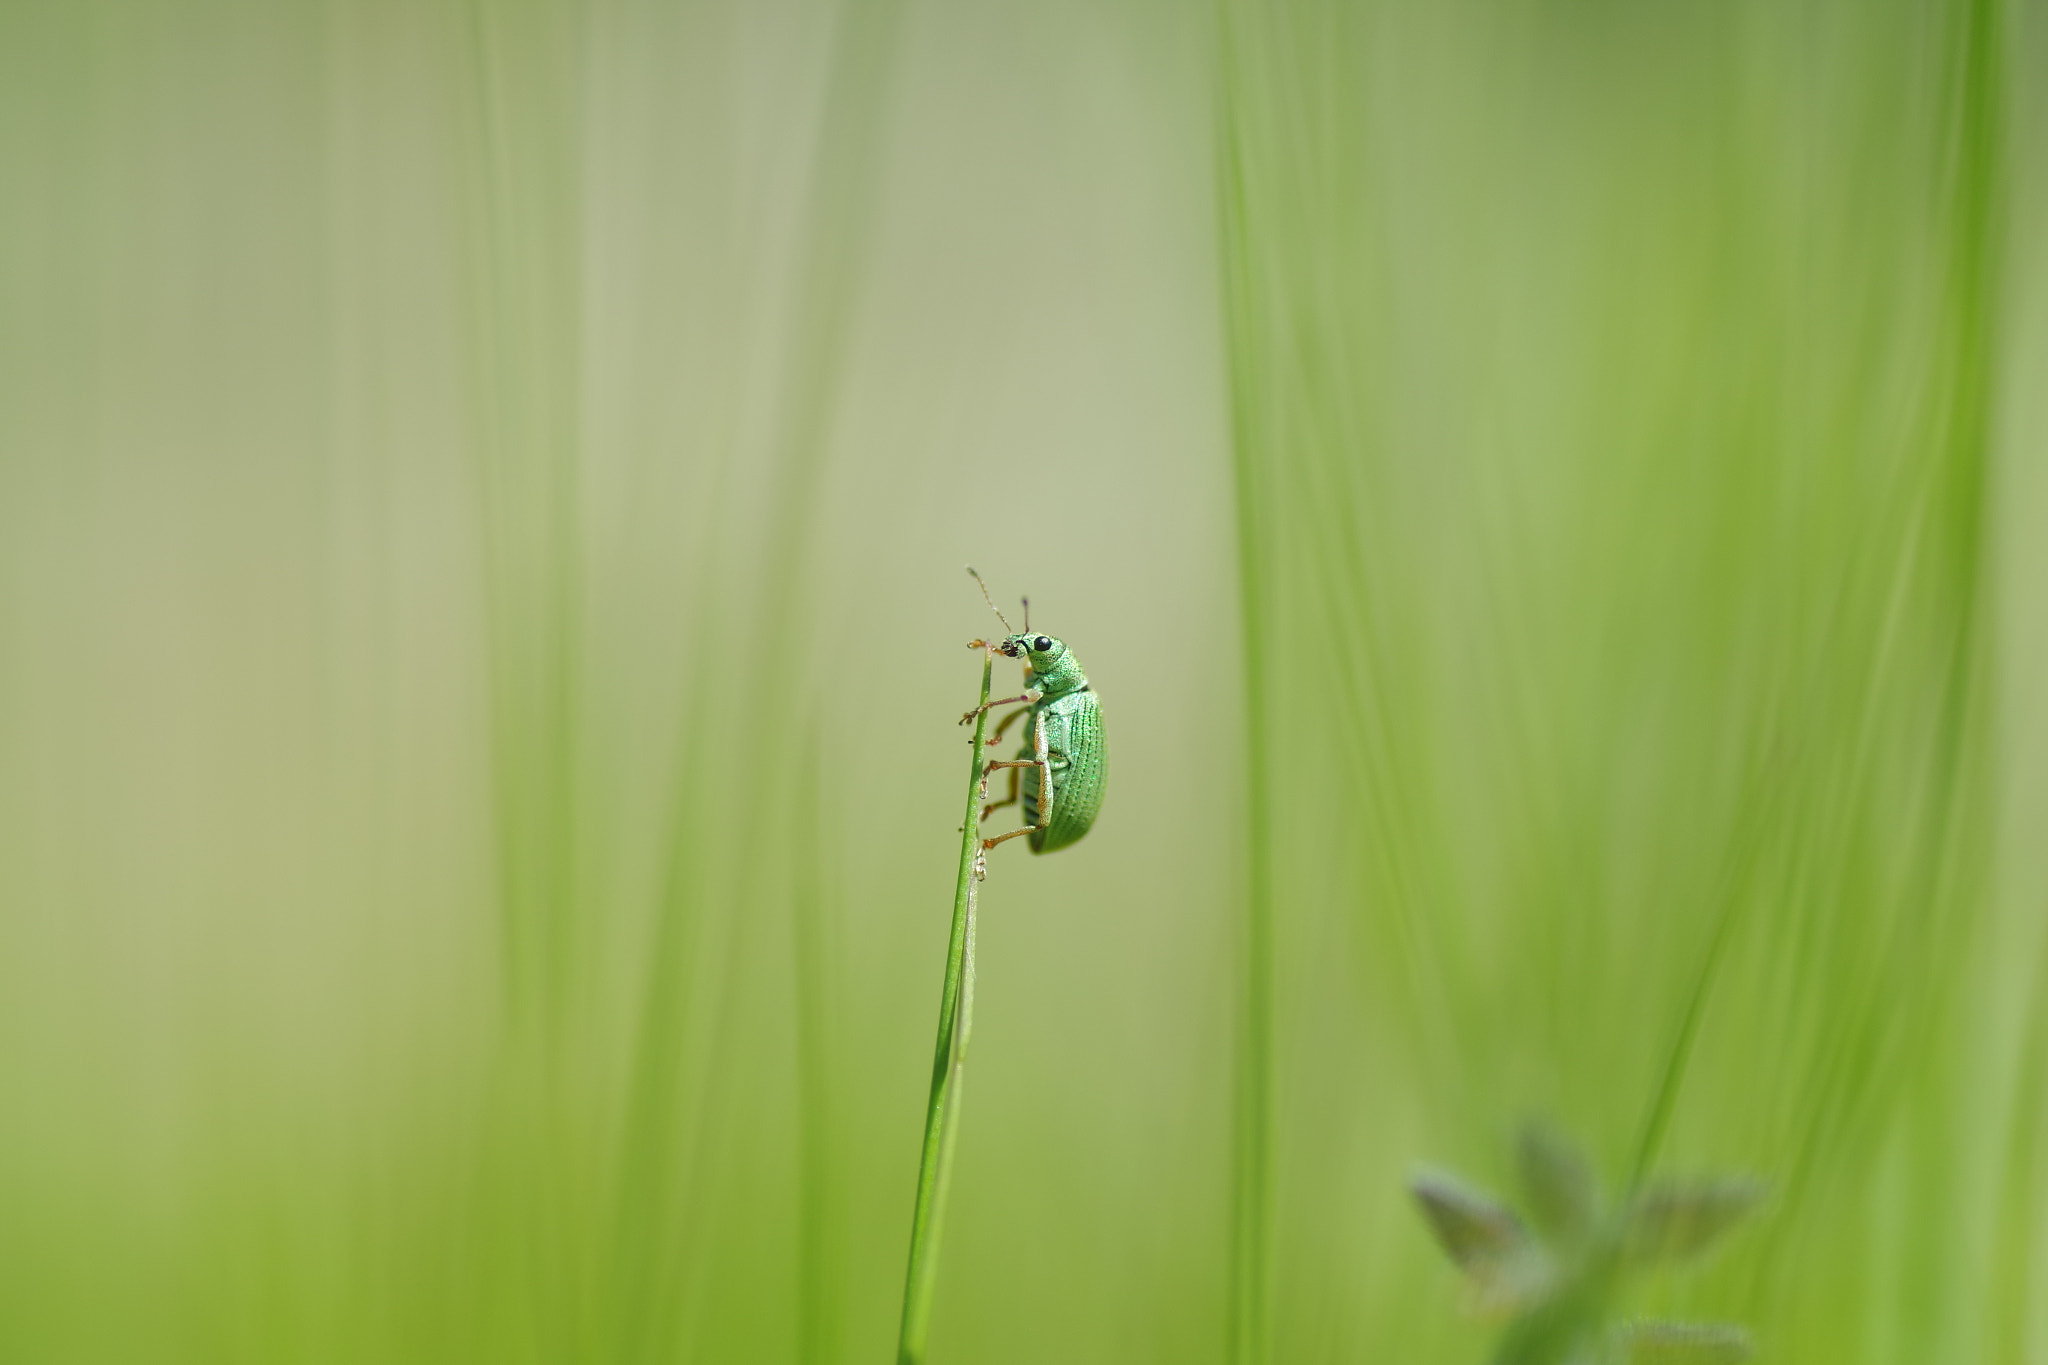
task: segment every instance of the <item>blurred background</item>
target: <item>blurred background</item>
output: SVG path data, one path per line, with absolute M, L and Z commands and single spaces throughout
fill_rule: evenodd
M 979 1013 L 933 1330 L 937 1363 L 1484 1361 L 1492 1346 L 1404 1189 L 1424 1164 L 1506 1192 L 1516 1126 L 1540 1116 L 1581 1144 L 1613 1190 L 1639 1175 L 1743 1172 L 1769 1182 L 1768 1205 L 1702 1265 L 1636 1285 L 1627 1311 L 1747 1323 L 1767 1361 L 2048 1361 L 2043 819 L 2048 819 L 2048 505 L 2041 11 L 1996 0 L 1450 1 L 894 0 L 9 0 L 0 37 L 0 1357 L 25 1364 L 880 1361 L 893 1348 L 955 859 L 974 638 L 995 626 L 962 564 L 1074 645 L 1105 701 L 1115 778 L 1095 833 L 1055 858 L 999 849 L 981 900 Z

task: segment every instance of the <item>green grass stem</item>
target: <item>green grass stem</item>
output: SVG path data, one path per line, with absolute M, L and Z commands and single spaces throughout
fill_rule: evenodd
M 1256 348 L 1249 345 L 1254 309 L 1247 263 L 1247 211 L 1236 70 L 1225 64 L 1218 127 L 1220 163 L 1217 206 L 1222 227 L 1220 273 L 1229 343 L 1228 362 L 1232 381 L 1231 426 L 1243 650 L 1243 686 L 1246 751 L 1246 888 L 1238 933 L 1242 954 L 1233 1060 L 1233 1122 L 1229 1342 L 1227 1359 L 1235 1365 L 1261 1365 L 1266 1359 L 1272 1208 L 1270 1161 L 1271 1146 L 1274 955 L 1271 888 L 1270 783 L 1262 723 L 1268 702 L 1266 618 L 1260 609 L 1265 589 L 1258 484 L 1253 462 L 1258 456 L 1255 406 L 1260 391 Z
M 960 856 L 907 1269 L 898 1354 L 899 1365 L 916 1365 L 925 1358 L 937 1265 L 937 1253 L 956 1135 L 961 1083 L 971 1027 L 974 966 L 975 865 L 979 848 L 980 785 L 994 654 L 986 649 L 973 733 Z

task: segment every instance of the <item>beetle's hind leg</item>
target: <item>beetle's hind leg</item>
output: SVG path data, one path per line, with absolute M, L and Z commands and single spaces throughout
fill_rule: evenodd
M 985 857 L 987 851 L 995 847 L 1004 841 L 1029 834 L 1039 827 L 1033 826 L 1023 826 L 996 837 L 982 840 L 982 855 Z

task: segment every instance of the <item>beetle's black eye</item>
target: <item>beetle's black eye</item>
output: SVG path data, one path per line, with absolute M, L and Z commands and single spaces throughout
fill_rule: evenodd
M 1040 635 L 1032 643 L 1033 649 L 1038 652 L 1046 652 L 1052 650 L 1054 643 L 1051 638 Z

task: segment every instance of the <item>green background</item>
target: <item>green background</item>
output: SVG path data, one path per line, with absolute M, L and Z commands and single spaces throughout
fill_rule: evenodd
M 1097 831 L 1054 859 L 999 849 L 981 903 L 979 1008 L 932 1344 L 936 1363 L 1482 1361 L 1490 1347 L 1403 1188 L 1423 1163 L 1505 1190 L 1511 1133 L 1532 1115 L 1578 1137 L 1605 1174 L 1749 1172 L 1772 1197 L 1704 1266 L 1642 1283 L 1632 1310 L 1748 1323 L 1766 1361 L 2048 1361 L 2043 819 L 2048 819 L 2048 517 L 2042 12 L 1989 0 L 1554 1 L 567 0 L 8 0 L 0 38 L 0 1356 L 27 1364 L 880 1361 L 892 1349 L 954 864 L 973 637 L 992 629 L 963 562 L 1075 646 L 1104 698 L 1116 778 Z

